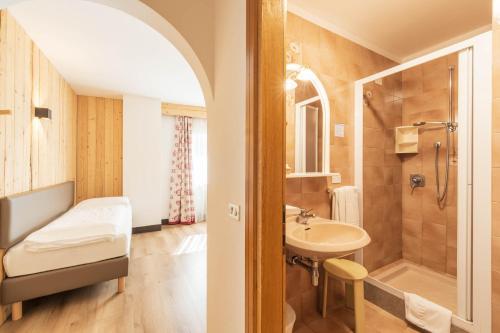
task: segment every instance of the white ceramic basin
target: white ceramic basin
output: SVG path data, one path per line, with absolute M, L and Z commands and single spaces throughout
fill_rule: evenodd
M 299 224 L 295 222 L 287 222 L 286 229 L 286 241 L 287 247 L 297 254 L 310 257 L 335 257 L 342 256 L 362 248 L 370 243 L 371 239 L 365 230 L 357 226 L 320 218 L 311 218 L 307 225 Z

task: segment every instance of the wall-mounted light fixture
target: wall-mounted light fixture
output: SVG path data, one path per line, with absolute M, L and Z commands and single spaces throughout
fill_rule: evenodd
M 294 63 L 288 63 L 286 66 L 286 73 L 287 77 L 285 83 L 285 88 L 287 91 L 294 90 L 298 85 L 296 81 L 309 81 L 313 75 L 310 69 L 302 65 Z
M 40 118 L 44 118 L 51 119 L 52 113 L 52 111 L 48 108 L 35 107 L 35 117 Z

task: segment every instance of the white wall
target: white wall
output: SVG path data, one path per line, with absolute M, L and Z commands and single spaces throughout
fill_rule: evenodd
M 161 102 L 155 99 L 127 95 L 123 97 L 123 180 L 124 194 L 130 198 L 133 211 L 133 227 L 161 224 L 162 212 L 161 199 L 162 195 L 161 184 L 163 160 L 161 143 L 162 135 Z
M 245 318 L 245 224 L 244 220 L 245 184 L 245 128 L 246 32 L 246 0 L 215 0 L 215 7 L 215 100 L 215 105 L 208 104 L 208 237 L 208 304 L 207 323 L 208 333 L 243 333 Z M 241 205 L 241 221 L 234 221 L 227 217 L 227 205 L 230 201 Z
M 167 116 L 162 116 L 161 125 L 162 125 L 161 132 L 161 148 L 162 160 L 161 183 L 161 219 L 167 219 L 169 215 L 170 194 L 169 192 L 170 184 L 170 180 L 172 157 L 171 152 L 173 148 L 174 143 L 175 127 L 175 118 Z

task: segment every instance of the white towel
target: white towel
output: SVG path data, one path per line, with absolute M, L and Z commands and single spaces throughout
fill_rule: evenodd
M 290 205 L 286 205 L 286 216 L 292 216 L 299 215 L 301 213 L 301 209 L 297 207 Z
M 334 190 L 334 194 L 332 198 L 332 219 L 341 222 L 355 225 L 359 226 L 359 206 L 358 191 L 356 187 L 352 186 L 344 186 Z
M 452 313 L 449 309 L 443 307 L 412 293 L 404 293 L 406 319 L 417 326 L 432 333 L 450 333 Z

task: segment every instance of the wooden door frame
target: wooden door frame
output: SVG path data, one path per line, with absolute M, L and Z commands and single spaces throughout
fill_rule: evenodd
M 283 228 L 282 223 L 283 215 L 285 168 L 285 105 L 284 82 L 285 73 L 284 54 L 284 29 L 285 23 L 284 0 L 247 0 L 247 96 L 246 163 L 246 286 L 245 290 L 246 304 L 246 333 L 283 332 L 284 304 L 284 285 L 285 269 L 283 263 Z

